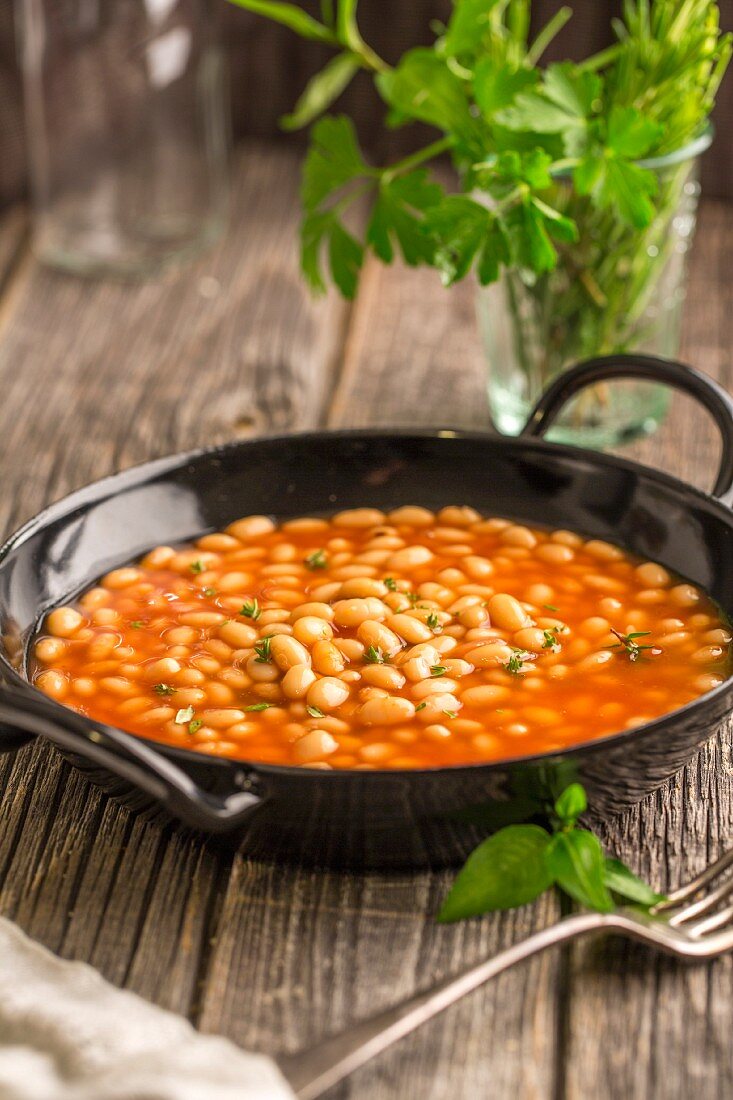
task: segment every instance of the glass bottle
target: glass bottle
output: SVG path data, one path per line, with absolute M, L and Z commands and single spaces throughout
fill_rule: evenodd
M 226 221 L 229 124 L 224 61 L 211 4 L 205 0 L 21 0 L 19 25 L 20 53 L 23 69 L 35 250 L 42 261 L 77 273 L 145 277 L 192 255 L 215 239 Z

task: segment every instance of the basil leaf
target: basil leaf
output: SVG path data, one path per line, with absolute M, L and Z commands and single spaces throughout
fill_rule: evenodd
M 278 23 L 287 27 L 307 39 L 333 44 L 334 40 L 334 35 L 328 28 L 319 23 L 298 6 L 278 0 L 232 0 L 232 2 L 245 9 L 269 18 Z
M 344 52 L 336 56 L 318 73 L 309 81 L 291 113 L 285 115 L 280 118 L 280 126 L 288 132 L 304 127 L 329 107 L 350 82 L 360 67 L 359 63 L 351 53 Z
M 495 910 L 513 908 L 529 903 L 551 886 L 552 876 L 548 869 L 545 857 L 550 839 L 549 834 L 536 824 L 509 826 L 492 835 L 475 849 L 458 875 L 438 914 L 438 921 L 445 923 Z
M 587 809 L 587 799 L 585 790 L 580 783 L 572 783 L 559 796 L 555 802 L 554 809 L 557 816 L 564 824 L 574 825 L 578 817 L 582 815 Z
M 615 894 L 623 898 L 649 908 L 657 904 L 665 899 L 665 895 L 657 893 L 647 884 L 639 878 L 624 864 L 620 860 L 613 858 L 606 858 L 604 869 L 604 880 L 607 887 Z
M 547 867 L 555 882 L 567 893 L 577 901 L 591 909 L 603 912 L 613 911 L 614 905 L 604 881 L 605 862 L 600 842 L 593 834 L 585 830 L 573 829 L 572 831 L 555 834 L 547 851 Z

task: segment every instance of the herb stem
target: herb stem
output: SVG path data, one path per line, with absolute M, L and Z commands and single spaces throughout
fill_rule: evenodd
M 539 33 L 528 50 L 525 59 L 525 65 L 529 68 L 535 66 L 549 45 L 572 16 L 572 9 L 565 5 L 556 13 Z
M 419 150 L 391 166 L 384 168 L 381 172 L 381 177 L 384 182 L 388 183 L 397 176 L 410 171 L 416 167 L 450 149 L 454 145 L 453 137 L 446 136 Z

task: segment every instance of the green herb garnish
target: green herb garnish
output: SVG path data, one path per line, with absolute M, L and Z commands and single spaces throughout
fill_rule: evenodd
M 624 635 L 611 627 L 611 633 L 618 638 L 618 642 L 608 648 L 615 649 L 620 648 L 624 649 L 630 661 L 636 663 L 643 655 L 643 651 L 651 651 L 651 655 L 658 655 L 662 652 L 659 647 L 649 644 L 639 644 L 636 639 L 650 635 L 650 631 L 639 631 L 630 633 Z
M 190 735 L 194 735 L 203 725 L 203 720 L 199 718 L 195 718 L 188 724 L 188 731 Z
M 430 667 L 431 676 L 436 678 L 444 675 L 447 671 L 447 667 L 440 665 L 436 665 Z
M 139 630 L 146 624 L 141 620 L 135 620 L 130 622 L 130 627 L 135 630 Z
M 457 716 L 457 712 L 449 710 L 443 710 L 443 714 L 447 716 L 450 719 L 455 719 Z
M 321 718 L 325 717 L 325 713 L 319 708 L 311 705 L 307 705 L 306 710 L 309 715 L 314 718 Z
M 402 593 L 413 607 L 417 604 L 418 599 L 420 598 L 418 594 L 414 592 L 405 592 L 407 593 Z
M 254 597 L 253 599 L 245 601 L 239 613 L 242 616 L 250 619 L 256 622 L 260 617 L 262 612 L 258 600 Z
M 440 618 L 436 612 L 432 612 L 427 615 L 425 620 L 426 624 L 431 630 L 436 631 L 440 629 L 441 625 Z
M 543 630 L 543 639 L 542 648 L 547 649 L 556 647 L 559 643 L 558 642 L 556 631 L 553 629 Z
M 190 707 L 179 709 L 174 720 L 175 724 L 186 724 L 193 720 L 195 712 L 193 706 L 188 706 Z
M 154 685 L 153 689 L 155 693 L 161 696 L 169 696 L 175 693 L 176 688 L 170 685 L 161 682 Z
M 311 553 L 303 560 L 307 568 L 314 571 L 327 568 L 328 563 L 325 551 L 322 548 Z
M 192 573 L 196 574 L 200 574 L 205 571 L 205 567 L 204 562 L 198 559 L 190 563 L 189 568 Z
M 208 586 L 203 589 L 203 595 L 208 598 L 212 598 L 212 597 L 216 596 L 217 592 L 216 588 Z
M 512 675 L 518 675 L 522 673 L 524 669 L 524 662 L 526 654 L 520 650 L 515 650 L 509 659 L 502 667 Z
M 272 637 L 268 635 L 255 644 L 254 649 L 256 654 L 255 663 L 268 663 L 271 659 L 271 649 Z
M 450 922 L 492 911 L 518 907 L 534 900 L 554 884 L 581 905 L 602 912 L 611 912 L 620 898 L 649 910 L 663 899 L 619 861 L 605 856 L 599 840 L 593 833 L 577 826 L 577 820 L 587 807 L 586 793 L 581 785 L 573 782 L 550 806 L 527 807 L 531 815 L 549 818 L 549 829 L 536 824 L 511 824 L 492 834 L 475 849 L 458 875 L 438 915 L 439 922 Z
M 427 705 L 428 704 L 424 701 L 420 703 L 414 708 L 416 713 L 424 709 Z
M 364 653 L 364 661 L 367 663 L 383 664 L 386 660 L 385 656 L 381 651 L 381 650 L 374 646 L 369 646 Z
M 269 17 L 337 52 L 322 71 L 311 79 L 283 126 L 292 130 L 314 122 L 302 188 L 301 265 L 308 282 L 319 292 L 325 288 L 323 260 L 344 297 L 353 298 L 367 250 L 388 264 L 398 251 L 409 265 L 432 265 L 447 286 L 475 271 L 481 284 L 493 283 L 506 268 L 530 294 L 533 307 L 549 319 L 542 337 L 554 366 L 601 352 L 604 334 L 613 333 L 616 346 L 628 346 L 632 325 L 660 263 L 647 254 L 650 233 L 663 245 L 688 167 L 680 164 L 668 182 L 644 162 L 679 149 L 702 134 L 731 54 L 731 36 L 721 34 L 719 6 L 710 0 L 627 0 L 613 28 L 617 39 L 611 47 L 578 63 L 567 61 L 540 67 L 540 59 L 571 13 L 565 6 L 531 37 L 529 0 L 455 0 L 432 45 L 407 50 L 393 68 L 364 41 L 357 24 L 357 0 L 340 0 L 335 19 L 333 2 L 323 0 L 321 21 L 297 5 L 269 0 L 235 0 L 241 7 Z M 387 124 L 424 123 L 438 132 L 429 144 L 388 166 L 376 167 L 365 160 L 352 122 L 343 115 L 321 117 L 358 72 L 369 72 L 387 106 Z M 425 166 L 450 151 L 461 185 L 451 193 Z M 355 203 L 369 205 L 363 239 L 353 236 L 348 220 Z M 559 266 L 561 278 L 549 280 Z
M 394 578 L 390 577 L 386 577 L 383 582 L 389 591 L 393 592 L 397 591 L 397 583 Z
M 261 703 L 253 704 L 243 708 L 245 712 L 261 712 L 266 710 L 275 704 L 263 702 Z
M 550 604 L 544 604 L 543 607 L 545 609 L 552 612 L 557 612 L 559 608 L 555 606 Z

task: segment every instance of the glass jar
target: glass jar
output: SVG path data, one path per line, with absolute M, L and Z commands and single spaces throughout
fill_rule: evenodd
M 146 276 L 197 252 L 215 238 L 225 224 L 227 203 L 228 101 L 215 17 L 208 0 L 21 0 L 19 25 L 20 51 L 23 71 L 36 255 L 45 262 L 77 273 Z
M 515 269 L 505 271 L 498 283 L 478 290 L 478 319 L 487 361 L 489 402 L 495 425 L 502 432 L 513 436 L 521 430 L 536 400 L 554 377 L 575 362 L 609 353 L 639 351 L 675 358 L 679 352 L 681 316 L 686 286 L 686 259 L 694 234 L 699 193 L 697 156 L 709 145 L 713 134 L 708 133 L 677 153 L 639 164 L 654 171 L 658 178 L 657 215 L 648 228 L 641 230 L 620 223 L 614 213 L 597 210 L 575 193 L 569 180 L 557 179 L 549 202 L 573 218 L 579 229 L 579 242 L 562 245 L 556 270 L 538 278 L 529 278 Z M 666 414 L 670 390 L 652 383 L 628 383 L 590 387 L 571 402 L 548 436 L 555 441 L 600 448 L 630 441 L 655 430 Z

